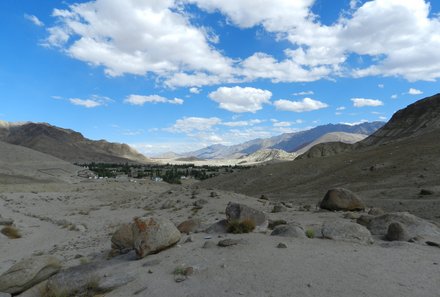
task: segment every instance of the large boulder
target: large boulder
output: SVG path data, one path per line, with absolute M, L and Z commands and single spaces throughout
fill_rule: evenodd
M 180 232 L 171 221 L 165 218 L 156 216 L 151 216 L 143 218 L 135 218 L 132 227 L 134 248 L 139 259 L 151 254 L 157 253 L 175 244 L 180 240 L 181 236 Z
M 188 234 L 196 231 L 201 227 L 201 223 L 202 223 L 200 219 L 191 219 L 184 221 L 177 226 L 177 228 L 180 232 L 184 234 Z
M 365 205 L 362 201 L 356 194 L 349 190 L 344 188 L 336 188 L 328 191 L 324 197 L 320 204 L 320 208 L 333 211 L 340 211 L 338 210 L 347 211 L 360 211 L 365 209 Z
M 392 241 L 408 241 L 410 238 L 407 231 L 405 226 L 398 222 L 391 222 L 393 223 L 389 224 L 387 233 L 385 237 L 387 240 Z
M 357 221 L 367 227 L 373 235 L 385 236 L 388 232 L 389 225 L 394 222 L 400 223 L 406 230 L 408 234 L 409 238 L 420 237 L 440 237 L 440 228 L 437 226 L 425 220 L 415 216 L 406 212 L 397 212 L 395 213 L 390 213 L 378 216 L 374 216 L 368 217 Z
M 273 236 L 279 236 L 297 238 L 306 238 L 305 232 L 304 230 L 299 224 L 295 223 L 291 223 L 283 225 L 279 225 L 275 227 L 271 234 Z
M 228 222 L 234 221 L 240 223 L 248 220 L 253 221 L 258 228 L 267 228 L 268 224 L 268 220 L 264 212 L 254 209 L 243 204 L 235 203 L 230 201 L 227 206 L 225 211 Z
M 133 249 L 133 237 L 132 228 L 131 224 L 122 224 L 111 237 L 111 241 L 112 255 L 124 254 L 127 253 Z
M 61 267 L 61 264 L 59 260 L 52 256 L 44 255 L 42 256 L 35 256 L 21 260 L 0 276 L 0 292 L 3 292 L 13 294 L 18 294 L 47 279 L 51 276 L 59 271 Z
M 229 224 L 227 220 L 223 219 L 225 220 L 221 220 L 209 226 L 209 227 L 204 230 L 205 233 L 212 234 L 223 234 L 228 232 L 228 228 Z
M 336 221 L 329 221 L 324 223 L 321 230 L 323 238 L 353 242 L 365 244 L 369 244 L 373 243 L 373 239 L 369 230 L 363 226 L 353 222 L 343 221 L 338 220 Z

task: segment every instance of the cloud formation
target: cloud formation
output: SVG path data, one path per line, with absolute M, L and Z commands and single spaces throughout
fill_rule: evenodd
M 383 104 L 383 102 L 379 100 L 375 99 L 357 98 L 352 98 L 351 101 L 353 102 L 353 106 L 356 107 L 360 108 L 361 107 L 375 107 L 382 106 Z
M 218 103 L 220 108 L 233 112 L 238 113 L 249 112 L 254 113 L 257 111 L 262 109 L 263 104 L 268 104 L 272 95 L 271 91 L 248 87 L 242 87 L 236 86 L 234 87 L 220 87 L 215 91 L 209 94 L 209 98 Z
M 297 113 L 301 112 L 305 112 L 317 110 L 322 109 L 328 107 L 328 105 L 327 104 L 320 101 L 309 98 L 305 98 L 301 101 L 295 101 L 287 100 L 283 99 L 275 101 L 274 104 L 278 110 L 297 112 Z
M 146 96 L 140 95 L 136 95 L 132 94 L 127 97 L 123 102 L 128 103 L 132 105 L 137 105 L 141 106 L 145 104 L 146 103 L 163 103 L 176 104 L 180 105 L 184 103 L 184 100 L 177 98 L 172 99 L 168 99 L 158 95 L 150 95 Z
M 73 98 L 67 99 L 71 104 L 88 108 L 93 108 L 107 105 L 108 103 L 113 101 L 113 100 L 107 97 L 95 95 L 94 95 L 87 99 Z
M 410 88 L 408 92 L 408 94 L 413 95 L 420 95 L 424 93 L 420 90 L 414 88 Z
M 39 18 L 34 15 L 24 14 L 24 18 L 30 21 L 35 25 L 39 27 L 44 27 L 44 23 L 40 20 L 39 19 Z

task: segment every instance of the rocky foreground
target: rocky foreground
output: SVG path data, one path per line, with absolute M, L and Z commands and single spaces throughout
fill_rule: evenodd
M 44 184 L 8 186 L 7 191 L 0 189 L 0 286 L 0 296 L 150 296 L 438 296 L 440 229 L 437 225 L 408 213 L 386 213 L 372 205 L 366 205 L 362 198 L 349 190 L 337 188 L 321 194 L 319 205 L 297 204 L 293 201 L 273 202 L 264 196 L 256 198 L 228 192 L 198 188 L 197 184 L 177 186 L 147 181 L 114 181 L 86 181 L 68 184 Z

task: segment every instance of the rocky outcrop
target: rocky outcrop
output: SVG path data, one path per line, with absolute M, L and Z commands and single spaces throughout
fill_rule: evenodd
M 134 248 L 139 259 L 151 254 L 157 253 L 175 244 L 180 240 L 181 236 L 180 232 L 171 221 L 165 218 L 156 216 L 151 216 L 143 218 L 135 218 L 132 227 Z
M 22 292 L 43 281 L 59 271 L 61 267 L 60 261 L 56 258 L 52 256 L 45 256 L 36 256 L 24 259 L 20 261 L 7 270 L 5 273 L 0 276 L 0 292 L 4 292 L 12 294 L 16 294 Z
M 365 244 L 369 244 L 373 243 L 373 239 L 369 230 L 363 226 L 356 223 L 349 222 L 345 221 L 330 221 L 324 223 L 322 227 L 322 234 L 323 238 L 353 242 Z
M 114 255 L 123 254 L 127 253 L 131 250 L 133 249 L 133 237 L 132 228 L 131 224 L 122 224 L 112 236 L 111 239 L 111 246 L 112 250 L 111 254 Z
M 328 191 L 323 199 L 320 204 L 320 208 L 333 211 L 339 211 L 337 210 L 348 211 L 359 211 L 365 209 L 365 205 L 362 201 L 356 194 L 351 191 L 347 189 L 341 188 L 336 188 Z
M 255 223 L 256 227 L 261 228 L 266 228 L 268 225 L 268 220 L 264 212 L 254 209 L 243 204 L 236 203 L 232 202 L 229 202 L 226 208 L 226 217 L 229 222 L 234 221 L 241 223 L 245 221 L 249 220 Z

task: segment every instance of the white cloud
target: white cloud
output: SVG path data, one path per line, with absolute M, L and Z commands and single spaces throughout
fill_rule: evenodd
M 220 87 L 215 91 L 209 94 L 209 98 L 218 103 L 220 108 L 233 112 L 239 113 L 246 112 L 250 112 L 254 113 L 257 111 L 262 109 L 263 104 L 268 104 L 272 95 L 270 91 L 266 90 L 258 89 L 250 87 L 241 87 L 238 86 L 234 87 Z
M 408 92 L 408 94 L 413 95 L 419 95 L 423 94 L 423 91 L 413 88 L 410 88 Z
M 68 99 L 68 101 L 72 104 L 85 107 L 88 108 L 95 108 L 95 107 L 107 105 L 108 103 L 113 101 L 113 100 L 107 97 L 95 95 L 94 95 L 90 97 L 92 98 L 87 99 L 73 98 Z
M 348 126 L 353 126 L 361 124 L 368 122 L 368 120 L 364 119 L 359 120 L 361 121 L 355 122 L 342 122 L 339 124 L 350 125 Z
M 344 106 L 339 106 L 341 107 L 337 107 L 336 110 L 339 111 L 345 110 L 347 108 Z
M 147 95 L 149 96 L 136 95 L 132 94 L 127 97 L 127 98 L 123 101 L 132 105 L 138 105 L 142 106 L 146 103 L 162 103 L 179 104 L 179 105 L 184 103 L 184 100 L 178 98 L 170 99 L 165 98 L 157 95 Z
M 278 110 L 290 111 L 297 112 L 305 112 L 322 109 L 327 107 L 329 106 L 325 103 L 309 98 L 305 98 L 301 101 L 295 101 L 285 100 L 283 99 L 275 101 L 274 104 Z
M 34 15 L 24 14 L 24 18 L 30 21 L 35 25 L 41 27 L 45 26 L 43 25 L 45 24 Z
M 243 121 L 225 122 L 222 123 L 222 125 L 232 127 L 238 127 L 249 126 L 253 126 L 261 123 L 265 121 L 257 119 L 251 119 L 253 120 Z
M 194 131 L 207 131 L 211 130 L 214 126 L 218 125 L 222 122 L 220 118 L 214 117 L 209 118 L 195 117 L 185 117 L 182 119 L 178 119 L 175 124 L 171 127 L 165 129 L 165 131 L 181 133 L 190 133 Z
M 375 107 L 382 106 L 383 104 L 383 102 L 379 100 L 375 99 L 357 98 L 352 98 L 351 101 L 353 102 L 353 106 L 356 107 Z
M 194 94 L 198 94 L 202 91 L 198 88 L 196 87 L 192 87 L 189 89 L 190 93 Z
M 290 122 L 276 122 L 272 125 L 275 127 L 289 127 L 293 124 Z
M 175 1 L 170 0 L 160 1 L 142 1 L 128 0 L 124 1 L 106 0 L 98 0 L 70 5 L 68 9 L 63 10 L 55 9 L 53 15 L 57 20 L 57 24 L 48 30 L 49 34 L 46 44 L 61 47 L 69 56 L 94 65 L 104 66 L 106 74 L 113 76 L 118 76 L 126 73 L 138 75 L 144 75 L 151 72 L 160 76 L 167 76 L 182 71 L 199 71 L 211 73 L 216 75 L 231 72 L 231 60 L 225 57 L 211 46 L 206 35 L 206 30 L 192 26 L 185 14 L 177 11 Z
M 384 84 L 378 84 L 378 87 L 382 89 L 385 87 Z
M 397 99 L 398 97 L 398 95 L 397 94 L 393 94 L 391 97 L 391 99 Z
M 301 92 L 293 93 L 294 96 L 301 96 L 314 95 L 314 92 L 312 91 L 303 91 Z

